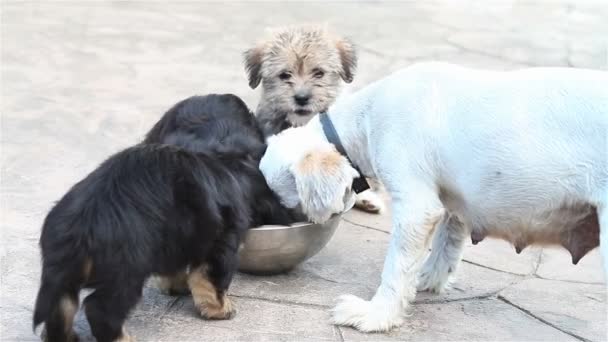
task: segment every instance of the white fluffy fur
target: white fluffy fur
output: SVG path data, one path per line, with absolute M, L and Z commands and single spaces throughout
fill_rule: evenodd
M 307 213 L 310 220 L 316 223 L 322 223 L 328 220 L 333 213 L 342 212 L 348 209 L 354 205 L 355 199 L 354 193 L 351 189 L 352 179 L 359 176 L 357 171 L 349 165 L 346 158 L 334 150 L 323 152 L 316 151 L 303 161 L 292 166 L 291 173 L 298 175 L 295 179 L 296 187 L 301 208 L 303 212 Z M 339 162 L 333 165 L 343 169 L 337 169 L 329 168 L 321 162 L 320 164 L 316 158 L 325 158 Z M 341 192 L 328 192 L 323 190 L 331 187 L 344 190 Z M 308 162 L 309 166 L 301 166 Z M 307 169 L 307 172 L 303 172 L 302 169 Z
M 608 72 L 561 68 L 533 68 L 507 72 L 475 70 L 442 63 L 425 63 L 412 66 L 389 76 L 349 96 L 341 97 L 330 109 L 330 116 L 349 156 L 358 165 L 365 176 L 379 178 L 392 196 L 393 214 L 392 235 L 382 274 L 382 282 L 370 302 L 353 296 L 343 296 L 333 311 L 333 320 L 336 324 L 353 326 L 363 331 L 382 331 L 401 324 L 403 310 L 414 297 L 420 271 L 419 289 L 440 291 L 445 287 L 460 261 L 464 241 L 474 229 L 482 229 L 489 235 L 499 236 L 510 241 L 547 242 L 575 222 L 577 213 L 559 209 L 580 203 L 596 206 L 600 224 L 600 246 L 606 272 L 608 272 Z M 318 117 L 303 127 L 289 129 L 269 140 L 269 146 L 260 166 L 271 188 L 292 204 L 301 202 L 293 182 L 277 182 L 281 178 L 300 177 L 290 166 L 312 151 L 328 147 Z M 319 186 L 332 197 L 343 196 L 344 188 L 321 182 L 310 186 Z M 424 256 L 434 231 L 433 251 L 423 266 Z
M 325 143 L 310 143 L 300 145 L 303 149 L 295 148 L 291 150 L 282 150 L 275 154 L 267 156 L 267 163 L 274 164 L 273 159 L 277 157 L 277 162 L 282 161 L 282 166 L 287 168 L 274 173 L 265 175 L 268 181 L 276 185 L 275 190 L 283 205 L 289 208 L 299 207 L 308 217 L 311 221 L 320 223 L 329 219 L 332 214 L 342 212 L 351 208 L 355 202 L 355 195 L 351 188 L 352 180 L 360 175 L 348 162 L 345 157 L 340 155 L 333 145 Z M 320 164 L 316 165 L 314 161 L 322 161 L 324 157 L 337 161 L 336 168 L 327 168 L 327 165 Z M 284 133 L 282 132 L 277 135 L 269 137 L 267 141 L 270 144 Z M 301 133 L 308 133 L 304 131 L 295 131 L 292 137 L 297 138 Z M 316 156 L 315 160 L 306 160 L 312 155 Z M 306 163 L 310 164 L 307 168 L 302 165 Z M 331 192 L 325 190 L 332 187 Z

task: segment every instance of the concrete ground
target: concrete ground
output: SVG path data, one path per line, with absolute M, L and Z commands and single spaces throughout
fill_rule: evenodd
M 110 154 L 138 141 L 169 106 L 189 95 L 213 92 L 236 92 L 254 108 L 258 94 L 248 88 L 240 54 L 262 35 L 264 27 L 303 22 L 326 22 L 359 44 L 360 62 L 354 90 L 414 61 L 441 60 L 475 66 L 502 69 L 541 65 L 607 68 L 608 59 L 608 2 L 600 1 L 429 1 L 345 3 L 291 3 L 101 2 L 2 1 L 1 31 L 2 119 L 0 340 L 25 341 L 36 339 L 31 328 L 32 309 L 40 274 L 38 242 L 42 220 L 54 201 Z M 607 341 L 606 290 L 597 249 L 573 267 L 565 250 L 549 248 L 528 248 L 519 256 L 509 244 L 491 239 L 467 248 L 454 288 L 442 295 L 419 294 L 403 327 L 384 334 L 363 334 L 329 324 L 329 311 L 336 296 L 349 292 L 369 299 L 377 287 L 389 236 L 389 213 L 378 216 L 350 211 L 327 248 L 289 274 L 271 277 L 237 276 L 230 291 L 240 311 L 232 321 L 203 321 L 196 316 L 190 297 L 171 298 L 147 287 L 141 303 L 128 320 L 129 330 L 141 341 L 256 340 L 498 340 Z M 76 328 L 85 341 L 91 338 L 87 322 L 79 314 Z

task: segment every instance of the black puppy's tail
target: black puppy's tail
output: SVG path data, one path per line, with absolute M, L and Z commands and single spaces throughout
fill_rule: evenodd
M 60 247 L 56 243 L 61 241 L 54 240 L 54 249 L 48 250 L 43 247 L 43 267 L 40 287 L 36 301 L 33 319 L 33 328 L 34 332 L 41 323 L 45 322 L 46 341 L 72 341 L 72 325 L 74 316 L 78 309 L 78 295 L 81 285 L 85 281 L 91 265 L 86 262 L 84 253 L 81 249 L 65 244 Z M 45 244 L 44 233 L 41 239 L 41 245 Z

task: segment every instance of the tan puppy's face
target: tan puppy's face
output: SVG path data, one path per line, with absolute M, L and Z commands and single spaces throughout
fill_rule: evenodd
M 315 27 L 297 27 L 279 30 L 273 33 L 271 37 L 245 53 L 245 63 L 249 78 L 249 85 L 255 89 L 261 81 L 263 88 L 263 92 L 260 104 L 267 112 L 287 113 L 288 120 L 295 126 L 304 125 L 314 114 L 327 110 L 337 97 L 342 81 L 349 83 L 353 80 L 354 70 L 356 66 L 356 54 L 353 44 L 346 39 L 334 37 L 323 28 Z

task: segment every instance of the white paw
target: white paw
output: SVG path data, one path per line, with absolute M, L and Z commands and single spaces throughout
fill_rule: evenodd
M 344 295 L 338 298 L 338 303 L 332 311 L 332 320 L 334 324 L 353 327 L 362 332 L 380 332 L 387 331 L 394 327 L 400 326 L 403 322 L 399 303 L 374 303 L 370 301 L 366 301 L 353 295 Z
M 355 207 L 361 210 L 371 213 L 376 213 L 378 214 L 384 211 L 384 202 L 377 193 L 372 190 L 367 190 L 357 195 L 356 201 L 355 203 Z
M 441 274 L 435 270 L 424 267 L 420 273 L 418 281 L 417 290 L 420 292 L 426 291 L 434 293 L 441 293 L 450 287 L 452 278 L 449 275 L 449 273 Z

